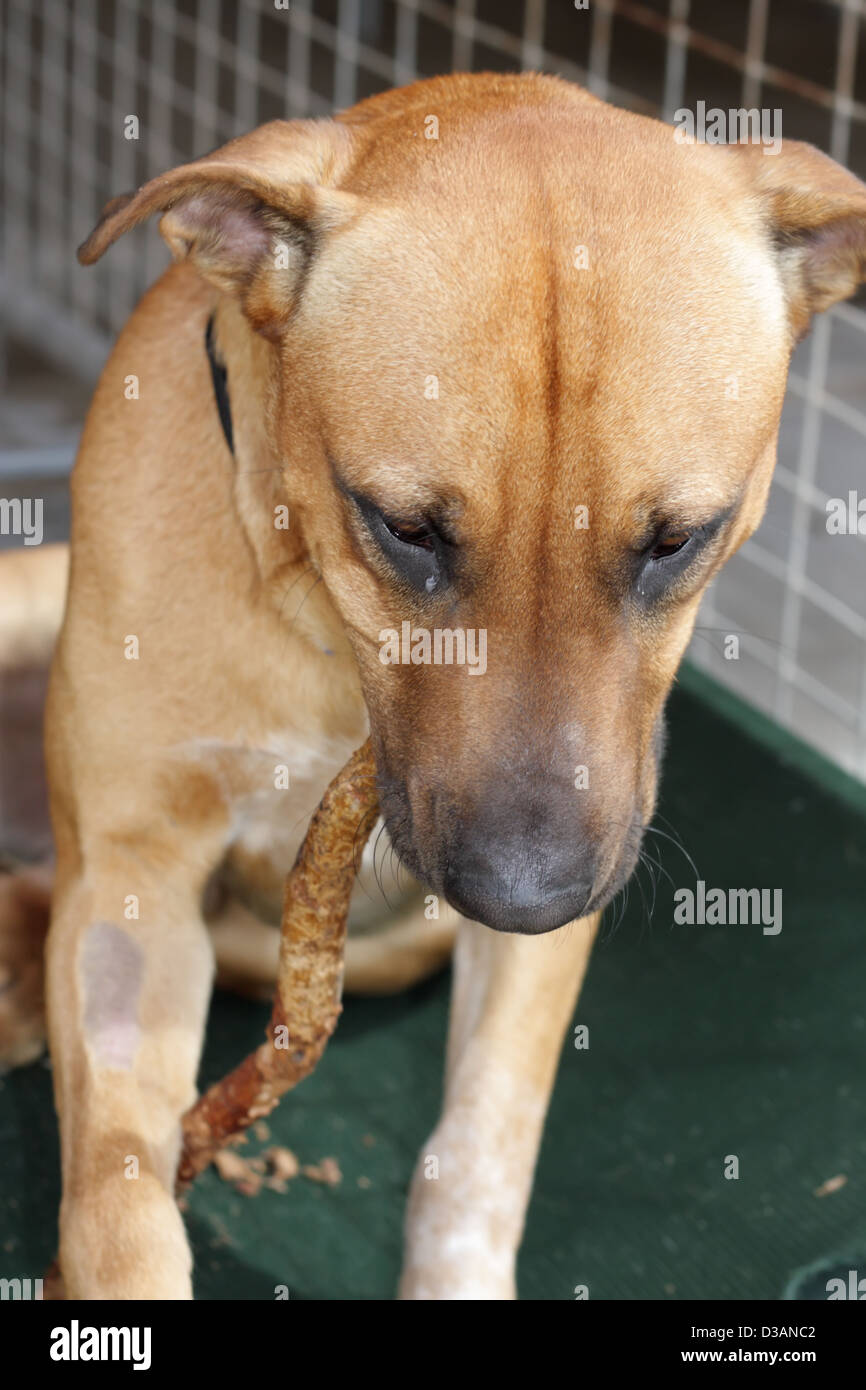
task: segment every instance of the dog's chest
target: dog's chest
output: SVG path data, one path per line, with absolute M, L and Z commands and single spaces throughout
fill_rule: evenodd
M 226 854 L 236 849 L 250 855 L 273 858 L 279 866 L 291 865 L 312 814 L 328 784 L 353 752 L 354 741 L 337 738 L 313 743 L 290 730 L 248 734 L 244 731 L 230 737 L 198 737 L 173 746 L 172 755 L 207 773 L 228 810 L 225 838 Z
M 315 743 L 287 730 L 236 739 L 198 738 L 180 745 L 173 751 L 210 773 L 229 807 L 222 881 L 256 913 L 276 922 L 280 915 L 284 879 L 294 862 L 312 816 L 326 788 L 353 751 L 356 739 L 332 738 Z M 397 866 L 391 861 L 389 841 L 379 822 L 373 831 L 362 857 L 350 921 L 352 928 L 365 930 L 376 923 L 412 892 L 412 882 L 397 883 Z

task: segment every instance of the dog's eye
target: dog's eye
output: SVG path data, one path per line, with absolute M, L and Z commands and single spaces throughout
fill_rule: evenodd
M 393 537 L 404 544 L 432 551 L 434 546 L 435 531 L 429 526 L 425 525 L 415 526 L 398 524 L 383 515 L 382 519 L 387 529 Z
M 658 539 L 654 544 L 649 553 L 651 559 L 657 561 L 664 560 L 682 551 L 692 538 L 690 533 L 683 532 Z
M 352 498 L 366 525 L 368 531 L 395 572 L 419 592 L 433 594 L 447 578 L 450 548 L 435 525 L 428 521 L 410 522 L 394 521 L 374 503 L 359 493 L 351 493 Z
M 644 601 L 654 601 L 672 593 L 682 575 L 689 569 L 692 559 L 700 549 L 701 531 L 671 530 L 660 530 L 638 559 L 637 592 Z
M 705 558 L 718 550 L 718 540 L 737 508 L 733 503 L 705 522 L 685 523 L 673 518 L 659 522 L 655 534 L 643 537 L 639 548 L 632 552 L 631 571 L 637 595 L 644 604 L 676 599 L 691 591 L 705 569 Z

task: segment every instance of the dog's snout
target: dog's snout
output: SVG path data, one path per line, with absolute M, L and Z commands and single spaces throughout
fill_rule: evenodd
M 532 934 L 550 931 L 582 916 L 592 898 L 594 874 L 594 855 L 579 839 L 544 842 L 527 834 L 518 838 L 475 827 L 461 832 L 449 854 L 443 882 L 444 893 L 451 905 L 471 919 L 502 931 Z

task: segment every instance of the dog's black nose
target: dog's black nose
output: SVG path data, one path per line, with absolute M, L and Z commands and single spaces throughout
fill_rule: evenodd
M 527 841 L 497 840 L 481 842 L 465 838 L 459 848 L 452 851 L 443 880 L 444 893 L 450 904 L 468 918 L 501 931 L 535 934 L 553 930 L 583 915 L 592 896 L 593 884 L 592 871 L 573 846 L 547 846 L 536 851 Z

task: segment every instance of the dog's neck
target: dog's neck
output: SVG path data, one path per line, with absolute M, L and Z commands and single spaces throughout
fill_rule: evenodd
M 235 301 L 222 296 L 214 309 L 210 334 L 211 352 L 217 364 L 224 366 L 226 406 L 230 410 L 234 507 L 261 583 L 263 595 L 297 631 L 306 634 L 318 647 L 328 651 L 347 646 L 341 624 L 323 583 L 317 582 L 316 572 L 298 516 L 289 514 L 284 479 L 284 465 L 277 440 L 279 373 L 278 347 L 253 330 Z M 218 415 L 219 405 L 215 394 L 211 408 Z
M 299 528 L 290 524 L 287 529 L 278 529 L 276 509 L 285 503 L 282 473 L 283 466 L 275 436 L 276 398 L 278 387 L 277 348 L 254 331 L 236 304 L 228 298 L 221 298 L 212 317 L 211 345 L 217 361 L 225 366 L 226 396 L 231 415 L 233 486 L 236 509 L 262 581 L 266 585 L 283 576 L 287 566 L 301 566 L 310 563 L 308 551 Z M 218 413 L 216 397 L 212 409 Z

